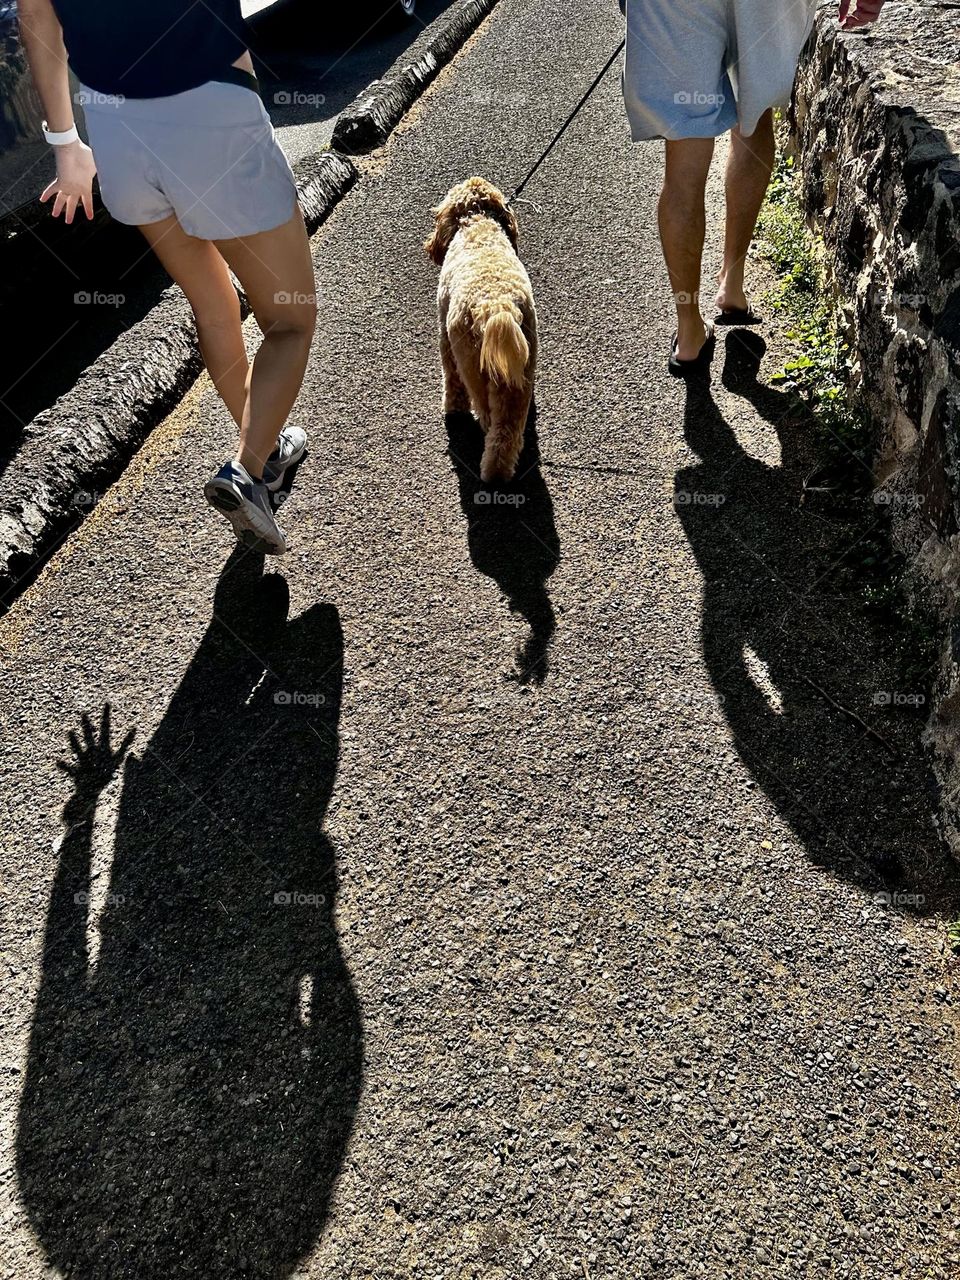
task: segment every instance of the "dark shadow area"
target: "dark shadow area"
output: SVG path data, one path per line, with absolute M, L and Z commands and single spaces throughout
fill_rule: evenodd
M 450 0 L 418 0 L 415 17 L 405 17 L 398 3 L 390 11 L 385 0 L 359 0 L 351 6 L 318 5 L 310 0 L 283 0 L 251 18 L 252 47 L 265 101 L 277 128 L 332 120 L 374 80 L 380 78 L 434 19 L 450 6 Z
M 229 560 L 218 588 L 213 619 L 157 731 L 136 757 L 110 741 L 109 715 L 72 736 L 74 793 L 64 812 L 66 831 L 49 907 L 43 966 L 20 1114 L 17 1163 L 21 1195 L 37 1237 L 60 1273 L 91 1280 L 288 1276 L 321 1234 L 363 1081 L 361 1015 L 334 931 L 335 853 L 322 829 L 337 764 L 343 645 L 337 611 L 319 604 L 288 622 L 288 588 L 280 575 L 262 576 L 262 558 L 237 553 Z M 110 776 L 123 767 L 110 883 L 90 876 L 94 812 Z M 101 900 L 99 955 L 90 953 L 88 919 Z
M 674 503 L 703 575 L 703 649 L 707 667 L 741 757 L 819 866 L 882 893 L 910 912 L 946 911 L 960 900 L 957 871 L 941 847 L 933 826 L 934 801 L 920 741 L 925 715 L 925 687 L 918 686 L 895 642 L 857 595 L 840 589 L 834 571 L 877 518 L 867 511 L 854 524 L 821 518 L 801 505 L 804 478 L 817 463 L 809 417 L 782 394 L 757 382 L 763 339 L 741 332 L 728 336 L 723 380 L 728 389 L 745 398 L 777 432 L 782 464 L 774 467 L 747 454 L 718 407 L 706 382 L 688 385 L 684 427 L 686 441 L 701 460 L 676 474 Z
M 449 415 L 446 421 L 450 455 L 458 480 L 460 501 L 468 526 L 468 549 L 473 564 L 482 573 L 492 578 L 506 597 L 511 610 L 520 614 L 529 626 L 529 635 L 517 651 L 515 679 L 522 684 L 542 684 L 549 670 L 549 652 L 557 623 L 546 585 L 560 561 L 560 545 L 554 521 L 552 501 L 541 472 L 534 405 L 527 424 L 525 442 L 513 483 L 492 490 L 479 479 L 483 440 L 480 425 L 470 415 Z
M 49 205 L 7 219 L 8 236 L 0 237 L 0 327 L 2 347 L 0 382 L 0 475 L 18 450 L 25 425 L 73 387 L 83 372 L 127 330 L 141 321 L 171 282 L 144 242 L 138 230 L 115 223 L 100 206 L 93 223 L 77 221 L 69 227 L 49 214 Z

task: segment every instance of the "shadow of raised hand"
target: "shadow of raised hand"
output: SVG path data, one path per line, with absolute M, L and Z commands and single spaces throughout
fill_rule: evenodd
M 82 741 L 74 729 L 69 732 L 68 739 L 74 759 L 57 761 L 57 767 L 71 778 L 75 787 L 64 809 L 64 819 L 68 827 L 88 816 L 98 797 L 116 774 L 134 739 L 136 730 L 132 727 L 115 750 L 111 746 L 111 706 L 106 702 L 100 716 L 99 731 L 95 730 L 91 718 L 84 713 L 81 720 Z
M 70 737 L 73 757 L 62 766 L 77 784 L 48 913 L 41 977 L 20 1111 L 17 1163 L 22 1201 L 52 1265 L 79 1280 L 170 1280 L 178 1276 L 220 1280 L 246 1275 L 281 1280 L 316 1243 L 353 1121 L 362 1079 L 362 1034 L 359 1009 L 334 929 L 335 852 L 322 827 L 337 765 L 343 641 L 336 609 L 318 604 L 291 622 L 286 584 L 277 573 L 262 577 L 262 558 L 232 556 L 217 593 L 213 617 L 190 666 L 140 757 L 126 756 L 96 965 L 86 954 L 89 854 L 95 801 L 122 761 L 131 736 L 112 746 L 109 712 Z

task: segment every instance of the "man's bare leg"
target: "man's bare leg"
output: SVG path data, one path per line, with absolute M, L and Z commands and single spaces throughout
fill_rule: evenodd
M 658 218 L 662 246 L 677 310 L 678 356 L 681 360 L 696 359 L 706 338 L 706 331 L 699 307 L 699 297 L 705 229 L 705 188 L 715 141 L 709 138 L 667 141 L 664 183 L 658 207 Z
M 716 301 L 718 310 L 743 309 L 748 305 L 744 287 L 744 274 L 748 252 L 773 169 L 775 154 L 775 142 L 772 110 L 768 110 L 761 118 L 754 133 L 745 138 L 737 127 L 732 130 L 730 151 L 725 175 L 726 219 L 723 268 L 719 276 L 719 288 Z

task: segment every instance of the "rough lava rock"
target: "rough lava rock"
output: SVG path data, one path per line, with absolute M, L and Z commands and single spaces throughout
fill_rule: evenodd
M 927 735 L 939 784 L 942 828 L 955 856 L 960 856 L 960 664 L 951 639 L 960 590 L 960 497 L 957 486 L 960 455 L 960 144 L 960 7 L 937 0 L 906 0 L 886 7 L 879 22 L 865 33 L 841 34 L 835 20 L 835 5 L 825 3 L 802 59 L 791 113 L 806 215 L 823 233 L 838 294 L 846 301 L 857 393 L 878 428 L 877 497 L 890 509 L 894 541 L 907 558 L 913 583 L 932 599 L 942 621 L 942 657 Z

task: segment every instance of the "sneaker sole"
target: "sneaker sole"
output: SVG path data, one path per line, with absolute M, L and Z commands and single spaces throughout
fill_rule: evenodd
M 283 555 L 287 549 L 285 541 L 281 546 L 265 535 L 250 512 L 250 505 L 228 482 L 213 480 L 204 485 L 204 495 L 209 504 L 228 519 L 239 542 L 250 549 L 272 555 Z

